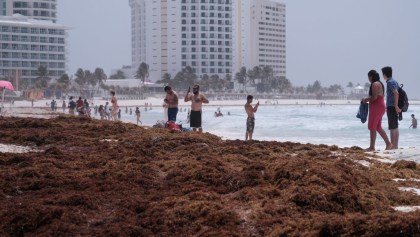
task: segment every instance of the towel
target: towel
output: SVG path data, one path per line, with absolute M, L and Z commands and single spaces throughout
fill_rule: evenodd
M 367 120 L 368 114 L 368 110 L 369 106 L 368 103 L 361 103 L 359 107 L 359 109 L 356 117 L 360 119 L 362 123 L 365 123 Z

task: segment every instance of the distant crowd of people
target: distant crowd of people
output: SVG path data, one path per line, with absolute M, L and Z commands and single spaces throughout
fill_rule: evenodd
M 398 107 L 398 90 L 400 87 L 398 83 L 392 76 L 392 67 L 385 67 L 381 69 L 383 77 L 387 85 L 385 98 L 385 88 L 380 79 L 379 73 L 374 70 L 368 71 L 368 79 L 371 84 L 368 97 L 361 99 L 361 104 L 369 104 L 368 111 L 368 128 L 370 131 L 370 145 L 365 151 L 375 151 L 375 146 L 377 133 L 381 136 L 386 145 L 386 149 L 398 149 L 399 135 L 398 122 L 401 117 L 401 108 Z M 202 92 L 201 94 L 199 85 L 194 85 L 191 92 L 191 87 L 188 87 L 184 97 L 184 102 L 191 102 L 191 109 L 188 109 L 188 122 L 193 131 L 202 132 L 202 106 L 210 102 Z M 166 94 L 163 101 L 165 119 L 167 123 L 175 123 L 177 120 L 177 115 L 179 111 L 178 104 L 179 100 L 178 95 L 170 86 L 165 86 L 164 90 Z M 119 121 L 121 118 L 121 112 L 114 91 L 111 91 L 111 106 L 108 101 L 103 105 L 94 108 L 95 114 L 99 113 L 101 120 L 108 120 Z M 255 126 L 255 115 L 260 105 L 258 101 L 255 105 L 252 105 L 254 97 L 248 94 L 244 108 L 247 115 L 246 123 L 245 140 L 252 140 Z M 75 103 L 72 96 L 67 104 L 63 101 L 63 112 L 67 107 L 70 114 L 75 115 L 76 111 L 79 116 L 91 117 L 91 110 L 88 101 L 80 97 Z M 390 140 L 382 127 L 382 118 L 386 111 L 387 114 L 391 140 Z M 136 107 L 135 112 L 136 120 L 137 124 L 142 124 L 141 119 L 141 113 L 139 107 Z M 417 120 L 414 114 L 411 114 L 412 122 L 410 128 L 417 129 Z M 57 110 L 56 101 L 52 99 L 51 106 L 53 112 Z M 152 109 L 152 104 L 145 103 L 145 111 Z M 215 117 L 223 116 L 219 108 L 215 113 Z M 132 109 L 130 108 L 129 113 L 132 114 Z M 124 111 L 128 113 L 128 107 Z

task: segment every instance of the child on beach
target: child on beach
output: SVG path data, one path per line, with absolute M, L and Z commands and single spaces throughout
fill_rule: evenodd
M 417 119 L 416 119 L 414 114 L 411 114 L 412 119 L 412 123 L 409 128 L 411 128 L 416 129 L 417 127 Z

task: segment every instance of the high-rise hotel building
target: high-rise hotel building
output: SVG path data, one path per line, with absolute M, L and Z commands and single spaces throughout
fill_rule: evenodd
M 129 0 L 132 12 L 132 67 L 135 71 L 143 61 L 149 65 L 150 79 L 154 81 L 161 79 L 164 73 L 169 73 L 173 76 L 187 66 L 191 67 L 199 77 L 205 74 L 211 75 L 216 74 L 223 77 L 227 74 L 235 75 L 243 65 L 249 68 L 268 65 L 273 67 L 276 73 L 285 73 L 285 47 L 285 5 L 265 0 L 261 1 L 253 0 Z
M 33 79 L 37 77 L 37 69 L 41 66 L 47 67 L 50 77 L 57 78 L 67 72 L 67 55 L 66 46 L 67 32 L 68 28 L 62 25 L 55 23 L 56 19 L 56 0 L 22 0 L 18 1 L 12 0 L 0 0 L 0 12 L 6 13 L 6 16 L 0 16 L 0 76 L 12 76 L 18 73 L 22 80 L 29 79 Z
M 286 77 L 286 8 L 285 4 L 275 2 L 266 0 L 253 0 L 250 11 L 250 55 L 250 65 L 271 66 L 275 74 L 276 75 Z
M 183 68 L 190 66 L 198 76 L 205 74 L 215 74 L 224 75 L 232 73 L 232 5 L 232 0 L 160 0 L 156 1 L 138 0 L 129 0 L 132 11 L 132 68 L 137 69 L 141 62 L 145 62 L 149 65 L 150 77 L 153 81 L 160 80 L 165 72 L 173 76 Z
M 6 15 L 10 16 L 14 14 L 19 14 L 30 17 L 30 18 L 40 20 L 47 20 L 52 21 L 55 23 L 57 19 L 57 5 L 56 0 L 0 0 L 0 15 Z

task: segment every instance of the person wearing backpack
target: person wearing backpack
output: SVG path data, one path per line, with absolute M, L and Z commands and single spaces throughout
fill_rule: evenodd
M 390 136 L 392 145 L 392 149 L 398 149 L 399 134 L 398 125 L 399 115 L 402 111 L 398 105 L 399 95 L 398 90 L 400 87 L 398 83 L 392 76 L 392 68 L 388 66 L 382 68 L 383 77 L 386 82 L 387 86 L 386 93 L 386 102 L 388 122 L 388 127 L 390 131 Z

